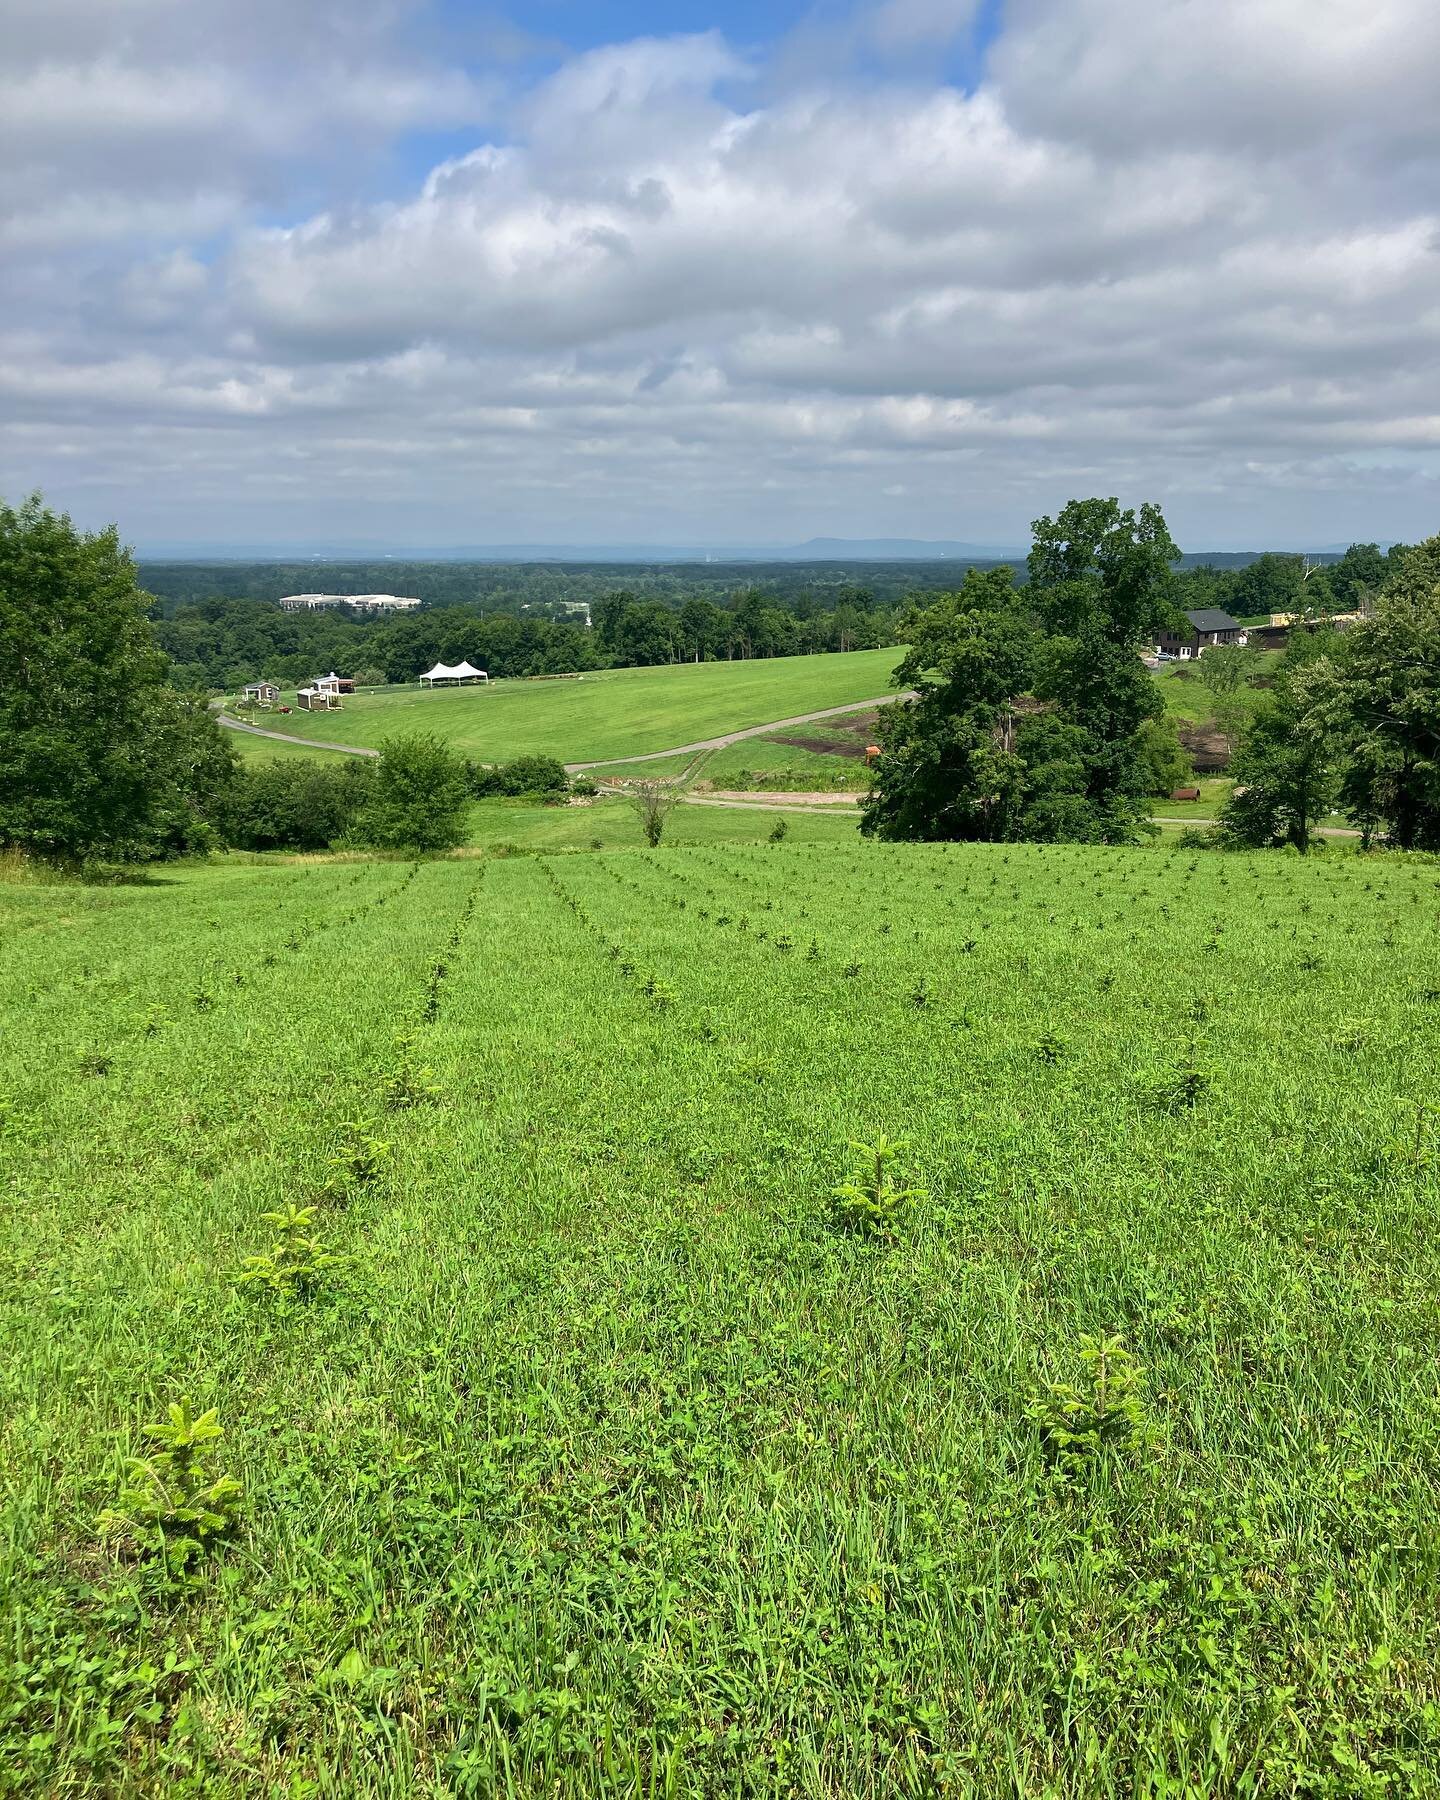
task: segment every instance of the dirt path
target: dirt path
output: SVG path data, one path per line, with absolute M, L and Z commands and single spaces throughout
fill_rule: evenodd
M 899 700 L 914 697 L 911 693 L 901 692 L 823 709 L 676 746 L 665 750 L 628 757 L 609 757 L 565 764 L 568 770 L 575 772 L 621 764 L 642 764 L 665 760 L 672 757 L 728 747 L 735 743 L 786 729 L 846 714 L 868 710 Z
M 800 804 L 795 803 L 817 800 L 832 801 L 835 796 L 794 796 L 787 798 L 773 795 L 763 799 L 753 798 L 718 798 L 713 796 L 684 793 L 678 797 L 686 804 L 728 809 L 770 811 L 780 813 L 803 813 L 815 816 L 834 816 L 834 805 Z
M 838 792 L 831 790 L 793 792 L 773 790 L 734 790 L 712 789 L 703 795 L 691 795 L 687 797 L 716 804 L 744 805 L 759 804 L 778 806 L 823 807 L 850 806 L 857 805 L 862 796 L 855 792 Z
M 216 718 L 221 726 L 234 731 L 303 747 L 371 757 L 379 756 L 378 750 L 300 737 L 243 723 L 222 713 L 217 713 Z

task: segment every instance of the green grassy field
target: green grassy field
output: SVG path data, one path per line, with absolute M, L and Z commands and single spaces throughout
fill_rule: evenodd
M 513 800 L 480 801 L 472 809 L 468 843 L 473 847 L 511 847 L 527 852 L 580 851 L 600 847 L 608 850 L 643 847 L 643 837 L 638 817 L 628 800 L 604 798 L 583 806 L 554 807 Z M 857 834 L 856 815 L 846 808 L 832 814 L 794 809 L 781 814 L 758 807 L 730 808 L 680 803 L 670 813 L 665 828 L 665 843 L 671 848 L 720 844 L 755 844 L 767 840 L 780 816 L 786 821 L 786 842 L 838 844 L 853 841 Z
M 1423 859 L 1186 856 L 1167 851 L 873 846 L 667 848 L 576 856 L 162 869 L 140 886 L 1 888 L 0 1321 L 4 1418 L 0 1790 L 18 1795 L 389 1796 L 1434 1795 L 1440 1766 L 1440 1419 L 1435 1061 L 1440 1042 L 1439 868 Z M 149 1552 L 183 1537 L 181 1482 L 143 1432 L 185 1397 L 224 1428 L 204 1467 L 244 1487 L 184 1569 Z M 907 1139 L 895 1178 L 919 1191 L 870 1236 L 830 1199 L 881 1131 Z M 281 1233 L 291 1243 L 273 1288 L 241 1278 Z M 312 1206 L 303 1228 L 261 1215 Z
M 288 715 L 275 726 L 297 736 L 374 747 L 387 735 L 416 730 L 435 731 L 462 753 L 480 760 L 507 760 L 522 754 L 547 753 L 572 761 L 639 755 L 828 707 L 882 696 L 888 691 L 890 674 L 903 652 L 891 650 L 609 671 L 577 679 L 495 682 L 490 685 L 431 693 L 410 686 L 359 695 L 338 712 Z
M 1176 662 L 1165 665 L 1153 674 L 1167 713 L 1182 724 L 1199 724 L 1215 717 L 1217 705 L 1225 704 L 1204 682 L 1205 660 L 1202 656 L 1198 662 Z M 1264 690 L 1250 686 L 1247 681 L 1225 698 L 1243 718 L 1263 703 Z M 1280 653 L 1254 651 L 1249 653 L 1253 663 L 1253 672 L 1262 678 L 1282 661 Z
M 246 762 L 270 760 L 276 757 L 292 758 L 303 757 L 333 761 L 347 753 L 340 751 L 325 750 L 313 745 L 286 742 L 281 739 L 260 737 L 246 732 L 226 729 L 225 742 L 233 747 Z M 289 730 L 290 720 L 283 716 L 269 714 L 257 716 L 265 728 L 285 732 Z

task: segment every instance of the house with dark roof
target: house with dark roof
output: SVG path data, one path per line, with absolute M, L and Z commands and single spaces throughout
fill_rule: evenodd
M 1188 629 L 1161 632 L 1157 649 L 1180 659 L 1187 659 L 1200 656 L 1204 650 L 1219 645 L 1244 645 L 1247 641 L 1246 629 L 1225 611 L 1218 608 L 1187 610 L 1184 614 Z

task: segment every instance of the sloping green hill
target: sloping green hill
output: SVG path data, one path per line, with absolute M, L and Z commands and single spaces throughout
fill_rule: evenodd
M 424 729 L 441 735 L 462 753 L 483 760 L 506 760 L 521 754 L 542 753 L 573 761 L 637 756 L 830 707 L 885 696 L 901 650 L 892 648 L 877 651 L 610 671 L 548 680 L 515 680 L 435 692 L 412 686 L 368 692 L 347 700 L 342 712 L 261 716 L 259 722 L 292 735 L 373 748 L 387 735 Z
M 142 886 L 0 888 L 0 1410 L 9 1418 L 0 1519 L 8 1609 L 0 1678 L 0 1792 L 12 1797 L 495 1796 L 515 1800 L 814 1797 L 1431 1796 L 1440 1759 L 1434 1655 L 1440 1170 L 1426 1073 L 1440 1056 L 1432 865 L 1398 858 L 1169 855 L 1162 850 L 869 844 L 403 862 L 181 866 Z M 232 1526 L 183 1559 L 194 1510 L 146 1432 L 183 1400 L 219 1416 L 198 1480 L 240 1483 Z M 836 1187 L 876 1185 L 876 1234 Z M 882 1132 L 908 1140 L 896 1161 L 853 1148 Z

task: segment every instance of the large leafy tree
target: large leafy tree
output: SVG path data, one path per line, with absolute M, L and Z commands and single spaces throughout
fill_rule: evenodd
M 1259 848 L 1289 845 L 1304 853 L 1309 850 L 1314 824 L 1333 808 L 1339 792 L 1340 764 L 1337 736 L 1317 689 L 1327 666 L 1324 658 L 1312 652 L 1318 639 L 1298 641 L 1283 661 L 1267 704 L 1249 723 L 1229 766 L 1236 782 L 1222 811 L 1221 832 L 1227 842 L 1238 847 Z
M 1072 501 L 1057 518 L 1036 521 L 1027 588 L 1016 591 L 1011 570 L 970 571 L 961 590 L 901 623 L 911 649 L 897 671 L 896 681 L 914 687 L 916 699 L 886 711 L 880 730 L 882 751 L 862 828 L 881 837 L 1127 842 L 1146 829 L 1147 798 L 1155 782 L 1155 731 L 1148 728 L 1163 710 L 1139 654 L 1176 615 L 1173 565 L 1179 555 L 1157 507 L 1123 511 L 1116 500 Z
M 878 727 L 882 752 L 861 820 L 864 832 L 890 840 L 935 839 L 978 841 L 1085 841 L 1094 835 L 1095 818 L 1086 796 L 1089 740 L 1086 732 L 1030 692 L 1045 662 L 1047 642 L 1007 567 L 968 573 L 961 590 L 910 616 L 904 624 L 910 648 L 895 673 L 899 684 L 913 688 L 916 698 L 885 709 Z
M 1106 842 L 1132 841 L 1145 819 L 1151 767 L 1140 734 L 1143 725 L 1164 710 L 1139 653 L 1178 618 L 1174 566 L 1180 556 L 1158 507 L 1146 503 L 1135 513 L 1112 498 L 1071 501 L 1055 519 L 1043 518 L 1034 523 L 1027 596 L 1051 638 L 1036 692 L 1056 705 L 1061 719 L 1084 733 L 1085 795 L 1092 813 L 1090 836 Z
M 1343 737 L 1347 758 L 1342 790 L 1347 810 L 1368 829 L 1377 824 L 1396 848 L 1440 850 L 1440 535 L 1408 550 L 1375 605 L 1373 614 L 1341 637 L 1335 657 L 1316 670 L 1316 702 L 1329 726 Z
M 1015 699 L 1031 687 L 1041 648 L 1040 633 L 1018 605 L 1011 569 L 969 570 L 961 590 L 911 614 L 905 625 L 910 648 L 895 671 L 896 684 L 914 689 L 915 699 L 884 709 L 878 727 L 882 752 L 864 808 L 862 830 L 887 839 L 1001 840 L 1012 836 L 1023 804 L 1026 768 L 1016 746 L 1020 728 Z
M 113 528 L 87 535 L 33 497 L 16 509 L 0 505 L 0 843 L 60 863 L 147 857 L 209 844 L 235 761 L 206 712 L 168 687 L 168 662 L 153 640 L 133 563 Z

